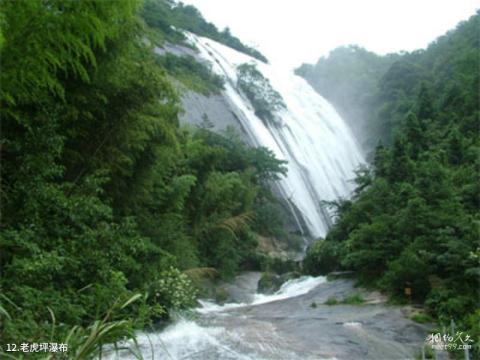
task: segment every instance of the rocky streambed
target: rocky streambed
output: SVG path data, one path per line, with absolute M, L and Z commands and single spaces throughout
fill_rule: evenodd
M 408 308 L 389 305 L 380 293 L 355 288 L 353 280 L 343 279 L 327 281 L 325 277 L 303 277 L 287 282 L 275 294 L 265 295 L 256 293 L 260 273 L 245 273 L 225 287 L 232 301 L 222 305 L 203 300 L 194 317 L 180 319 L 159 333 L 139 334 L 139 344 L 146 360 L 153 354 L 155 359 L 376 359 L 384 360 L 395 359 L 414 359 L 419 353 L 431 324 L 418 324 L 408 318 Z M 361 303 L 348 304 L 345 299 L 361 299 Z M 134 358 L 126 353 L 119 352 L 119 358 Z

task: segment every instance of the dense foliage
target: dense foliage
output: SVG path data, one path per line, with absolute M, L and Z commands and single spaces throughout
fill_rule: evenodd
M 275 124 L 275 112 L 276 112 L 287 107 L 286 106 L 281 96 L 271 85 L 268 79 L 265 78 L 260 71 L 256 68 L 255 64 L 244 63 L 237 67 L 237 85 L 249 100 L 253 107 L 257 116 L 265 122 L 268 123 Z
M 196 61 L 194 57 L 189 55 L 181 56 L 177 56 L 170 53 L 167 53 L 157 58 L 159 63 L 172 77 L 174 81 L 178 81 L 188 89 L 208 96 L 213 93 L 218 93 L 224 89 L 224 80 L 221 76 L 214 74 L 210 67 L 203 63 Z
M 307 270 L 313 273 L 323 273 L 336 269 L 354 269 L 363 282 L 379 286 L 398 299 L 407 299 L 405 288 L 412 288 L 412 301 L 423 303 L 442 322 L 448 324 L 452 318 L 476 340 L 475 354 L 479 353 L 479 314 L 478 309 L 480 270 L 479 224 L 480 164 L 479 117 L 480 59 L 478 31 L 480 22 L 478 14 L 429 46 L 427 50 L 405 55 L 389 69 L 379 82 L 381 93 L 374 101 L 379 109 L 378 118 L 392 143 L 389 147 L 377 146 L 371 168 L 360 169 L 357 178 L 357 189 L 353 200 L 335 203 L 339 218 L 324 242 L 315 244 L 309 251 L 305 263 Z
M 170 66 L 155 55 L 146 38 L 149 30 L 137 14 L 142 8 L 138 1 L 32 1 L 1 2 L 1 114 L 2 122 L 1 145 L 0 310 L 0 343 L 64 341 L 69 328 L 77 341 L 76 358 L 84 358 L 96 353 L 95 342 L 113 341 L 154 319 L 167 317 L 167 311 L 191 305 L 194 297 L 192 287 L 179 271 L 195 267 L 215 267 L 224 278 L 257 259 L 255 228 L 266 233 L 277 231 L 261 218 L 256 219 L 254 209 L 268 206 L 273 201 L 266 184 L 285 172 L 285 166 L 264 148 L 250 149 L 232 135 L 220 136 L 206 129 L 188 130 L 179 129 L 177 115 L 179 108 L 177 95 L 164 68 Z M 189 59 L 174 59 L 184 66 L 193 66 Z M 199 81 L 209 79 L 207 74 L 197 69 Z M 118 312 L 113 319 L 112 307 Z
M 147 0 L 144 8 L 142 14 L 148 25 L 161 30 L 163 39 L 175 43 L 182 42 L 185 38 L 180 29 L 189 31 L 201 36 L 207 37 L 266 63 L 268 62 L 265 56 L 255 49 L 251 47 L 244 45 L 239 39 L 232 35 L 228 27 L 221 31 L 218 30 L 215 25 L 205 20 L 197 8 L 191 5 L 186 5 L 181 2 L 176 2 L 172 0 Z

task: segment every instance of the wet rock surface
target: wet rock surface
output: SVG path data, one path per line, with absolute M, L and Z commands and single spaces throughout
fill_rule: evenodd
M 247 272 L 236 277 L 232 283 L 225 284 L 222 288 L 228 293 L 230 302 L 239 303 L 250 303 L 253 301 L 254 295 L 257 290 L 257 285 L 261 277 L 261 272 Z
M 218 313 L 207 314 L 202 320 L 202 325 L 220 327 L 235 333 L 241 339 L 242 354 L 253 354 L 250 358 L 283 359 L 327 359 L 331 358 L 342 359 L 413 359 L 419 352 L 429 329 L 428 325 L 415 323 L 407 318 L 402 307 L 385 304 L 385 297 L 378 293 L 355 288 L 353 280 L 347 279 L 338 279 L 321 284 L 306 294 L 286 299 L 255 305 L 231 309 Z M 330 297 L 340 299 L 360 293 L 366 301 L 363 305 L 351 305 L 341 304 L 329 306 L 324 304 Z M 257 273 L 244 274 L 239 284 L 254 283 L 254 279 L 258 279 Z M 239 286 L 235 296 L 246 298 L 246 294 L 240 295 L 244 291 L 251 291 L 252 287 Z
M 268 272 L 262 274 L 259 281 L 258 280 L 257 292 L 263 294 L 272 294 L 279 290 L 284 283 L 288 281 L 299 277 L 301 275 L 296 272 L 289 272 L 280 275 Z
M 155 359 L 195 359 L 199 360 L 222 359 L 248 360 L 267 359 L 289 360 L 322 359 L 352 360 L 375 359 L 381 360 L 413 359 L 420 354 L 420 350 L 429 329 L 429 324 L 417 324 L 407 318 L 409 308 L 387 305 L 384 295 L 355 287 L 352 279 L 340 279 L 327 282 L 325 277 L 302 277 L 286 283 L 279 292 L 271 295 L 264 295 L 256 293 L 260 273 L 250 272 L 237 277 L 235 281 L 224 288 L 237 303 L 227 303 L 222 306 L 204 301 L 194 317 L 181 317 L 162 331 L 138 334 L 138 348 L 147 360 L 154 354 Z M 345 299 L 354 295 L 360 296 L 366 301 L 360 305 L 337 304 L 331 306 L 324 304 L 329 298 Z M 119 353 L 119 359 L 135 359 L 131 352 L 124 350 Z M 117 359 L 116 354 L 110 353 L 105 359 Z

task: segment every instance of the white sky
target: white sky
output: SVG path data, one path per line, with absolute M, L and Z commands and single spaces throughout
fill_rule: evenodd
M 183 0 L 184 3 L 196 6 L 208 21 L 212 22 L 220 29 L 229 26 L 233 34 L 248 45 L 256 47 L 269 58 L 271 62 L 291 68 L 297 67 L 304 62 L 315 63 L 320 56 L 327 55 L 329 51 L 341 45 L 357 44 L 377 53 L 382 54 L 404 50 L 409 51 L 425 47 L 437 37 L 454 28 L 458 22 L 468 19 L 480 6 L 480 0 Z

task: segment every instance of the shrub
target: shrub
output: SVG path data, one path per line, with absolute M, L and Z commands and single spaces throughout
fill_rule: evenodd
M 184 274 L 174 267 L 169 267 L 171 268 L 160 273 L 160 278 L 151 284 L 149 290 L 149 295 L 153 298 L 155 302 L 169 309 L 178 310 L 185 309 L 195 305 L 197 291 L 187 275 Z
M 211 68 L 204 64 L 197 61 L 194 57 L 189 55 L 185 56 L 178 56 L 168 53 L 157 58 L 157 62 L 166 69 L 169 74 L 188 88 L 194 91 L 205 95 L 209 95 L 212 93 L 219 93 L 224 87 L 224 79 L 220 76 L 214 73 Z
M 415 313 L 410 316 L 410 319 L 418 323 L 422 323 L 420 324 L 432 322 L 433 320 L 429 315 L 423 312 L 418 312 L 420 313 Z
M 428 272 L 424 259 L 419 256 L 412 246 L 402 252 L 399 258 L 393 261 L 388 264 L 388 270 L 385 274 L 381 282 L 381 286 L 395 296 L 399 296 L 400 297 L 404 295 L 405 287 L 410 287 L 412 292 L 412 299 L 420 301 L 424 300 L 430 289 L 430 285 L 428 281 L 428 276 L 426 276 Z M 423 276 L 418 276 L 419 273 L 426 274 Z
M 285 259 L 277 257 L 269 257 L 267 260 L 267 270 L 281 275 L 290 272 L 294 272 L 298 270 L 298 268 L 296 264 L 293 260 L 289 259 Z
M 255 111 L 255 114 L 266 123 L 276 125 L 274 113 L 282 109 L 287 108 L 280 94 L 275 90 L 273 88 L 270 83 L 256 67 L 254 64 L 245 64 L 240 65 L 237 69 L 237 75 L 238 79 L 237 83 L 238 87 L 242 90 L 251 103 Z
M 340 303 L 336 298 L 332 297 L 328 298 L 324 303 L 326 305 L 336 305 Z
M 429 294 L 425 302 L 425 304 L 431 313 L 435 315 L 442 322 L 449 323 L 451 319 L 460 319 L 462 314 L 469 313 L 476 305 L 474 300 L 467 296 L 457 295 L 453 289 L 438 288 L 432 290 Z
M 329 272 L 336 270 L 340 267 L 339 260 L 339 244 L 329 241 L 319 240 L 309 247 L 303 262 L 303 268 L 305 273 L 312 275 L 323 275 Z
M 364 303 L 365 302 L 364 298 L 359 294 L 357 293 L 349 296 L 348 296 L 342 300 L 342 304 L 356 305 Z

